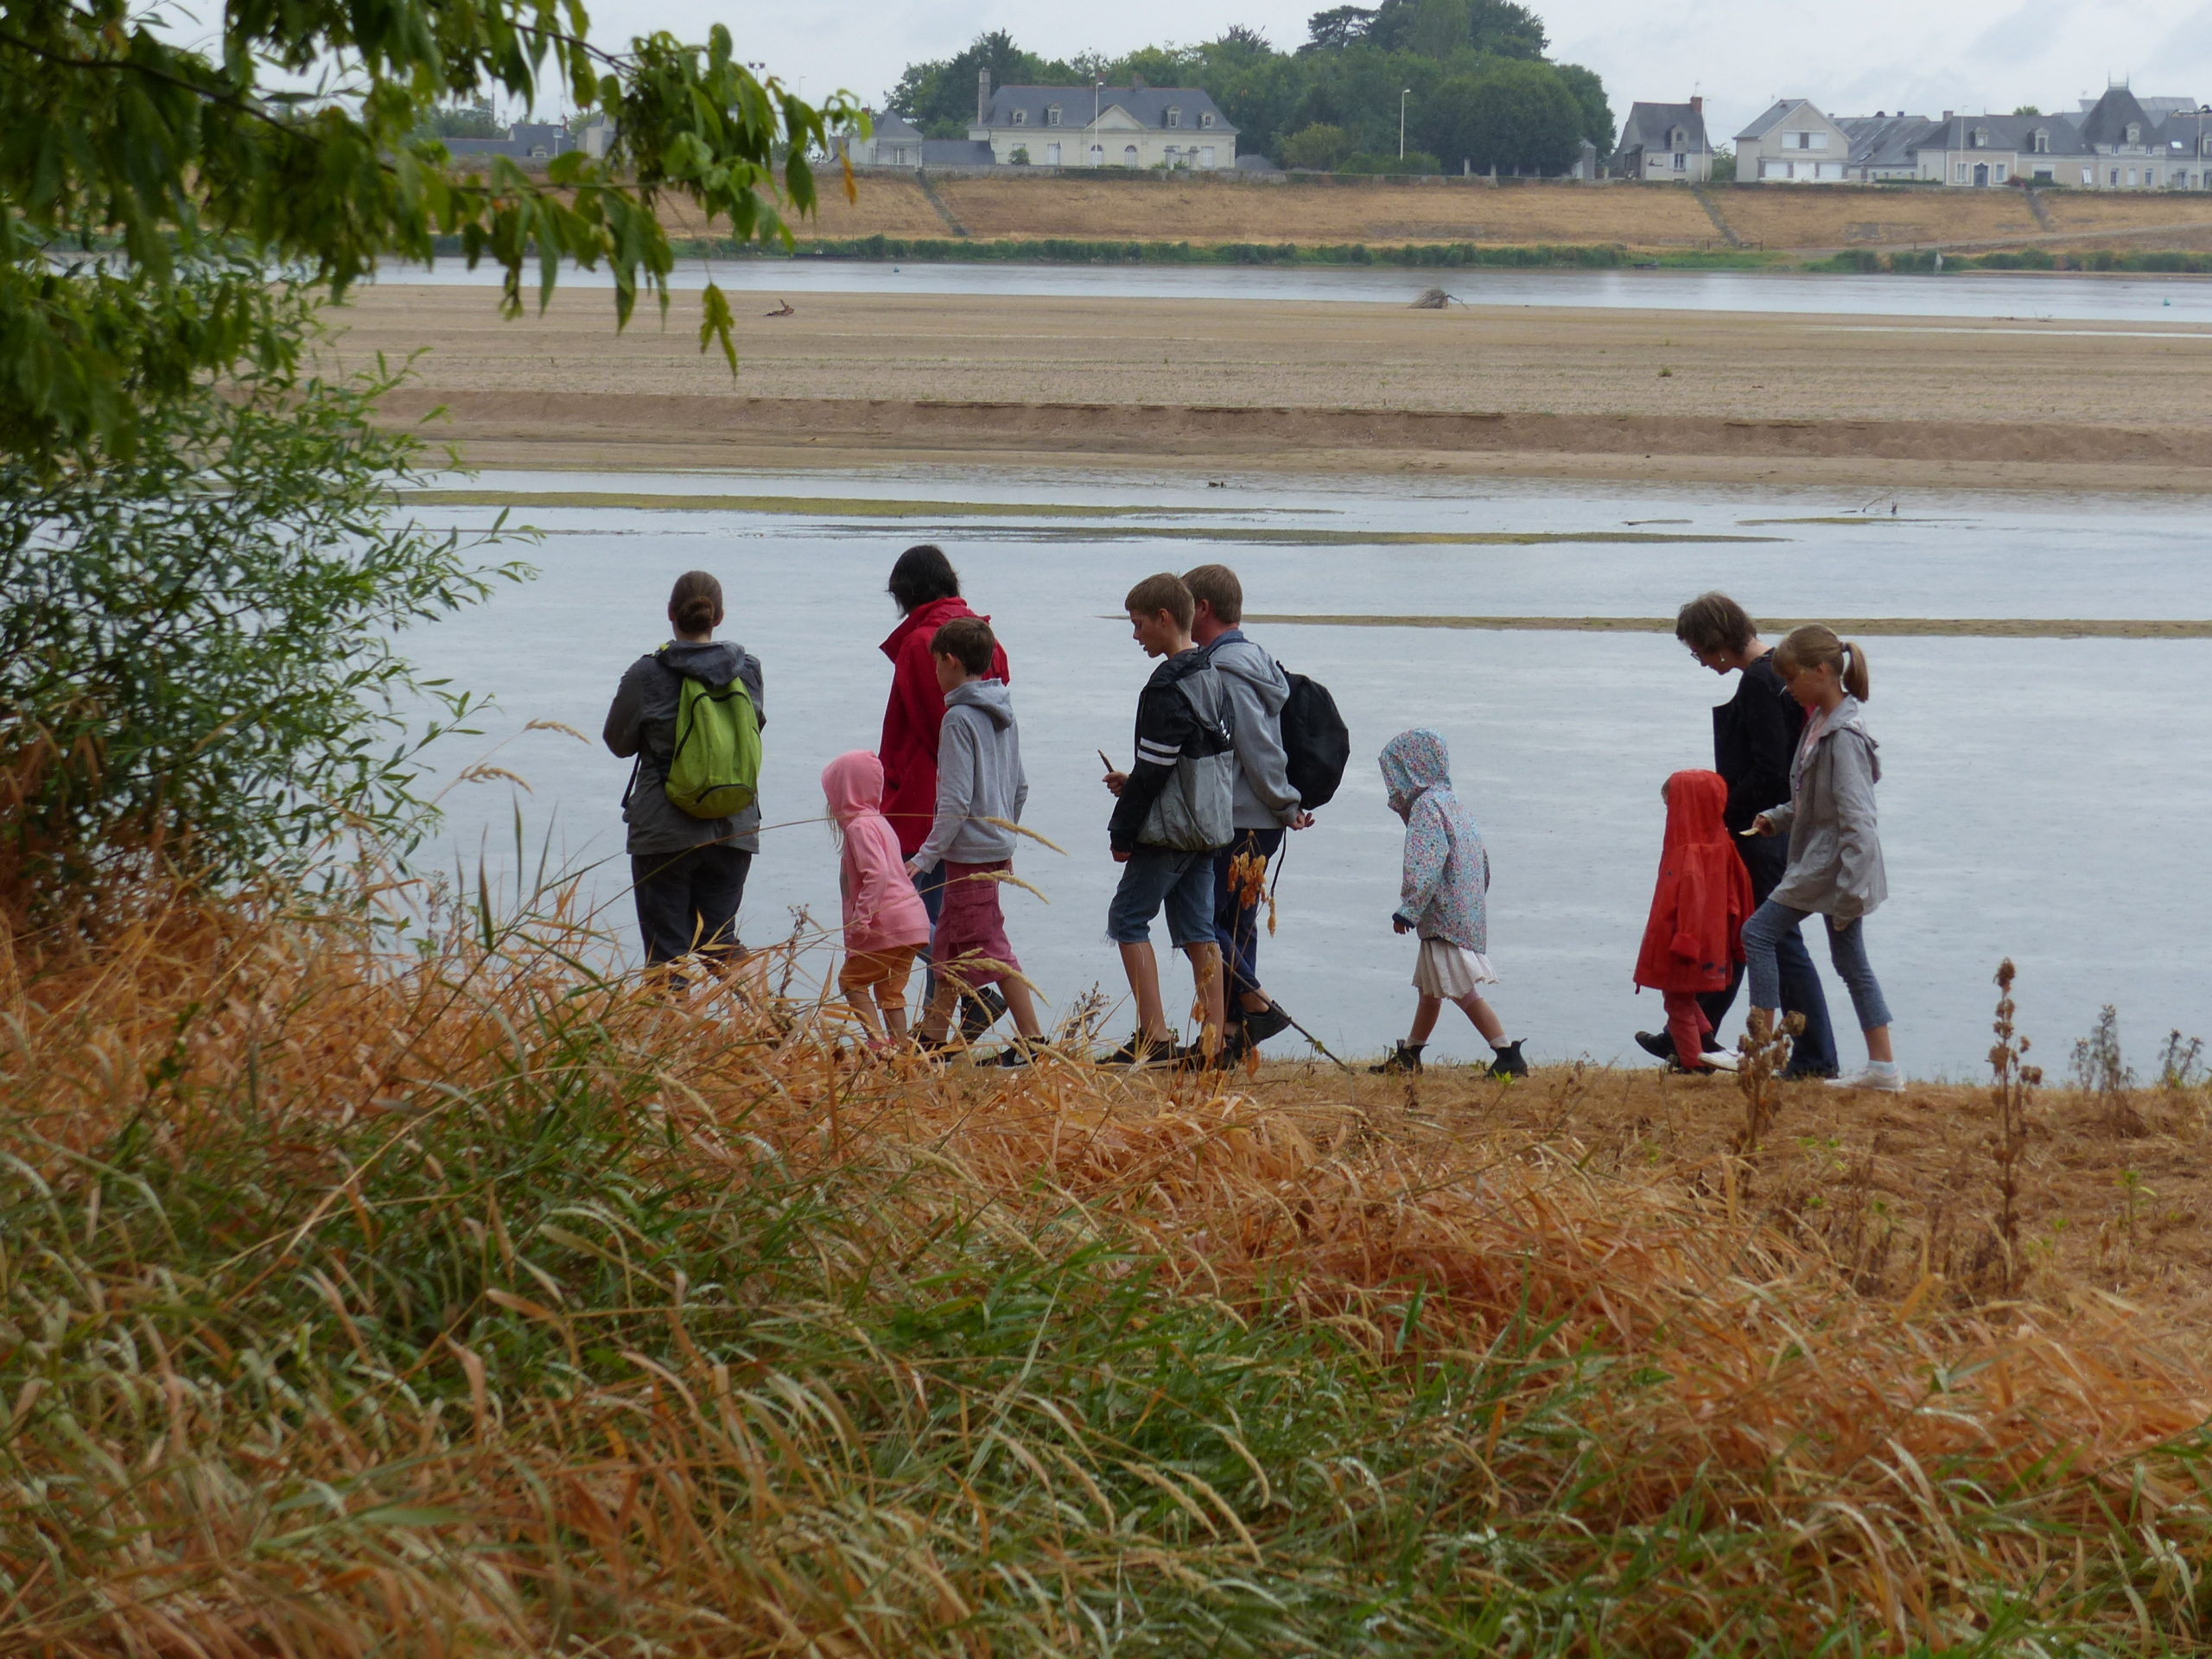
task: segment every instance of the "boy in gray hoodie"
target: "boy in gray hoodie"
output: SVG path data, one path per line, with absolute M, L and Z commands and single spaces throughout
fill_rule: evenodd
M 1240 579 L 1230 566 L 1214 563 L 1194 568 L 1182 577 L 1194 601 L 1192 637 L 1217 672 L 1233 718 L 1236 766 L 1232 803 L 1232 842 L 1214 854 L 1214 925 L 1227 978 L 1224 1014 L 1227 1046 L 1232 1058 L 1288 1027 L 1288 1020 L 1261 986 L 1257 969 L 1259 899 L 1267 866 L 1281 849 L 1285 830 L 1308 828 L 1313 821 L 1288 779 L 1280 719 L 1291 690 L 1287 674 L 1267 651 L 1242 632 L 1243 596 Z
M 1015 831 L 1029 791 L 1007 684 L 991 676 L 996 642 L 988 622 L 970 615 L 942 625 L 930 640 L 931 657 L 947 709 L 939 733 L 935 813 L 929 835 L 906 866 L 917 876 L 944 865 L 944 899 L 930 945 L 938 982 L 918 1033 L 925 1046 L 944 1044 L 956 1000 L 990 984 L 998 985 L 1022 1040 L 1003 1051 L 992 1064 L 1020 1065 L 1042 1034 L 1033 998 L 1006 935 L 1000 896 L 1001 884 L 1010 877 Z

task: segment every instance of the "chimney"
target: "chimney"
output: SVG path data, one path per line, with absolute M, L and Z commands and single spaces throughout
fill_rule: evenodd
M 1954 111 L 1947 109 L 1942 111 L 1942 119 L 1948 122 L 1953 118 Z
M 988 67 L 978 71 L 977 115 L 977 124 L 982 125 L 987 124 L 989 107 L 991 76 Z
M 1702 108 L 1702 99 L 1701 95 L 1694 94 L 1688 103 L 1693 112 L 1701 113 Z

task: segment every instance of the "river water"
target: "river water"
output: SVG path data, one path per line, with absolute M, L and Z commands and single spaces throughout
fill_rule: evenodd
M 1008 893 L 1010 932 L 1031 974 L 1056 1004 L 1119 976 L 1103 919 L 1113 881 L 1096 749 L 1126 759 L 1135 695 L 1149 670 L 1116 607 L 1141 575 L 1220 558 L 1239 569 L 1252 612 L 1322 614 L 1662 615 L 1710 586 L 1773 615 L 2212 618 L 2198 508 L 2133 499 L 1997 498 L 1913 492 L 1879 502 L 1831 492 L 1453 480 L 1235 479 L 1211 491 L 1188 479 L 895 467 L 833 484 L 819 476 L 486 474 L 483 489 L 893 498 L 1159 508 L 1136 519 L 940 518 L 868 524 L 804 510 L 759 512 L 531 506 L 514 516 L 543 528 L 537 581 L 408 638 L 425 668 L 500 697 L 486 737 L 448 751 L 448 770 L 491 747 L 535 791 L 496 782 L 458 786 L 440 859 L 510 876 L 518 804 L 531 850 L 575 869 L 626 950 L 632 948 L 617 804 L 627 769 L 598 747 L 524 722 L 556 719 L 594 738 L 622 668 L 663 638 L 667 587 L 686 568 L 715 570 L 730 594 L 730 634 L 763 658 L 769 694 L 763 801 L 771 823 L 819 815 L 818 770 L 839 751 L 874 746 L 889 670 L 875 646 L 897 620 L 881 586 L 898 550 L 924 538 L 944 544 L 1007 645 L 1033 791 L 1027 821 L 1069 852 L 1026 851 L 1018 867 L 1052 901 Z M 2212 1006 L 2196 975 L 2208 909 L 2202 826 L 2212 820 L 2212 641 L 1886 636 L 1869 641 L 1891 900 L 1869 924 L 1872 954 L 1896 1011 L 1899 1056 L 1915 1074 L 1973 1077 L 1982 1065 L 1999 958 L 2020 963 L 2022 1021 L 2053 1064 L 2111 1002 L 2138 1064 L 2172 1027 L 2212 1033 Z M 1273 625 L 1251 630 L 1287 664 L 1329 685 L 1352 728 L 1356 759 L 1341 795 L 1290 848 L 1264 979 L 1332 1047 L 1372 1054 L 1404 1030 L 1411 947 L 1390 933 L 1402 830 L 1384 807 L 1372 756 L 1391 734 L 1417 723 L 1442 731 L 1492 853 L 1495 1004 L 1536 1058 L 1643 1060 L 1628 1038 L 1661 1016 L 1628 982 L 1659 853 L 1659 781 L 1677 767 L 1710 764 L 1710 706 L 1729 692 L 1667 635 Z M 769 831 L 742 918 L 749 940 L 782 936 L 797 906 L 835 925 L 837 859 L 824 825 L 803 822 Z M 1281 531 L 1601 531 L 1766 539 L 1600 545 L 1274 545 L 1236 539 Z M 486 524 L 488 508 L 420 506 L 425 524 Z M 1438 1052 L 1468 1057 L 1480 1046 L 1449 1010 Z M 1859 512 L 1858 523 L 1774 522 Z
M 1629 308 L 1747 313 L 2133 322 L 2150 327 L 2212 325 L 2212 282 L 2201 277 L 1999 272 L 1919 276 L 1821 274 L 1783 271 L 1427 270 L 1381 268 L 1081 265 L 750 258 L 677 261 L 671 285 L 692 290 L 711 279 L 729 290 L 771 294 L 846 293 L 1346 302 L 1403 304 L 1435 285 L 1472 306 Z M 472 271 L 461 259 L 443 257 L 427 267 L 389 266 L 376 279 L 385 285 L 496 283 L 499 274 L 488 264 Z M 563 283 L 584 287 L 611 286 L 607 273 L 569 268 Z

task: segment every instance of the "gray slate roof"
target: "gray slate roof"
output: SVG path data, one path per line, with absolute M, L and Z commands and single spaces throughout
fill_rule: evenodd
M 1911 151 L 1939 124 L 1927 117 L 1903 114 L 1831 118 L 1850 139 L 1849 162 L 1853 165 L 1902 168 L 1914 164 Z
M 2158 125 L 2126 88 L 2112 86 L 2079 122 L 2082 138 L 2089 146 L 2123 145 L 2126 143 L 2126 128 L 2131 122 L 2140 128 L 2139 143 L 2154 145 Z
M 921 163 L 925 166 L 992 166 L 995 164 L 995 157 L 990 143 L 980 140 L 932 140 L 925 138 L 921 144 Z
M 1695 153 L 1709 147 L 1702 111 L 1688 103 L 1634 102 L 1622 129 L 1619 153 L 1638 149 L 1653 151 L 1671 150 L 1670 130 L 1678 126 L 1688 130 L 1688 149 Z
M 1232 135 L 1237 131 L 1205 92 L 1193 88 L 1106 86 L 1096 91 L 1096 109 L 1102 113 L 1118 105 L 1147 128 L 1164 130 L 1165 113 L 1171 105 L 1181 109 L 1181 130 L 1201 130 L 1201 115 L 1211 113 L 1215 125 L 1204 130 Z M 1093 88 L 1088 86 L 1006 86 L 994 91 L 984 125 L 995 129 L 1012 126 L 1014 110 L 1027 111 L 1027 126 L 1044 128 L 1049 105 L 1060 105 L 1064 128 L 1088 127 L 1093 112 Z
M 1777 102 L 1757 118 L 1736 136 L 1738 140 L 1756 140 L 1763 138 L 1791 112 L 1805 105 L 1807 99 L 1784 99 Z
M 878 143 L 887 140 L 898 142 L 918 139 L 922 136 L 918 129 L 896 111 L 885 111 L 874 116 L 873 124 L 873 138 Z

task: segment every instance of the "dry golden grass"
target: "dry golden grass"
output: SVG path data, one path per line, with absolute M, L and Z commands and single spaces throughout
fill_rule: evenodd
M 1713 187 L 1712 196 L 1723 217 L 1745 241 L 1772 249 L 1885 248 L 1940 242 L 1983 241 L 2044 234 L 2022 191 L 1885 189 L 1869 187 L 1743 185 Z M 2135 203 L 2139 222 L 2152 222 L 2153 217 Z
M 0 1586 L 18 1646 L 60 1651 L 230 1654 L 544 1649 L 686 1652 L 1433 1651 L 1440 1643 L 1571 1653 L 1853 1650 L 2094 1638 L 2102 1650 L 2177 1651 L 2196 1641 L 2196 1568 L 2212 1537 L 2196 1472 L 2212 1372 L 2056 1256 L 2041 1300 L 1975 1304 L 1974 1095 L 1959 1090 L 1871 1108 L 1813 1096 L 1878 1136 L 1862 1180 L 1852 1135 L 1743 1161 L 1719 1151 L 1730 1092 L 1622 1074 L 1555 1071 L 1510 1088 L 1434 1074 L 1411 1088 L 1306 1071 L 1152 1082 L 1051 1058 L 1025 1073 L 856 1066 L 821 1012 L 715 989 L 683 1006 L 590 970 L 591 942 L 563 926 L 503 929 L 486 909 L 460 915 L 418 954 L 378 955 L 358 932 L 216 909 L 152 914 L 94 949 L 0 963 L 0 1221 L 12 1437 L 0 1450 Z M 1949 1217 L 1872 1261 L 1811 1198 L 1886 1192 Z

